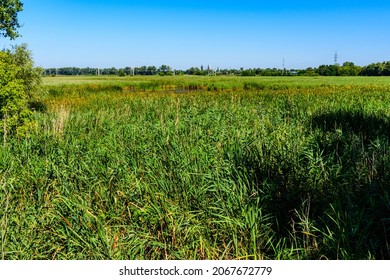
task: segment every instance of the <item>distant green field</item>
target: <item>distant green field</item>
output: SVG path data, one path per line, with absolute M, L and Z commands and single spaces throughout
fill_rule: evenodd
M 44 92 L 35 105 L 36 128 L 24 138 L 8 138 L 0 147 L 0 246 L 2 259 L 390 259 L 390 79 L 383 77 L 195 77 L 185 76 L 163 77 L 76 77 L 44 77 Z
M 344 86 L 348 85 L 352 86 L 363 85 L 390 86 L 390 77 L 325 77 L 321 76 L 315 77 L 300 77 L 296 76 L 284 77 L 250 77 L 228 76 L 191 76 L 186 75 L 182 76 L 166 76 L 162 77 L 156 76 L 129 76 L 125 77 L 113 76 L 65 76 L 43 77 L 44 84 L 57 86 L 61 84 L 66 85 L 73 84 L 109 84 L 113 85 L 124 84 L 139 84 L 151 82 L 159 84 L 166 84 L 179 85 L 194 84 L 209 85 L 214 84 L 230 88 L 247 83 L 253 82 L 266 85 L 282 84 L 288 87 L 294 87 L 299 86 L 303 87 L 314 86 Z

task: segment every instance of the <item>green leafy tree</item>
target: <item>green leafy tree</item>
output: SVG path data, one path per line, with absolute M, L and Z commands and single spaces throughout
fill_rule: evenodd
M 166 65 L 163 65 L 157 70 L 159 75 L 162 76 L 169 76 L 173 74 L 172 69 L 171 67 Z
M 32 112 L 30 106 L 36 98 L 36 93 L 38 92 L 41 81 L 41 70 L 33 67 L 33 63 L 30 52 L 27 49 L 26 45 L 22 45 L 10 50 L 0 52 L 0 122 L 3 133 L 4 141 L 8 135 L 13 134 L 24 135 L 26 131 L 34 125 L 32 118 Z
M 7 37 L 12 40 L 19 36 L 17 30 L 20 26 L 17 16 L 18 12 L 23 11 L 23 4 L 18 0 L 0 0 L 0 37 Z
M 121 68 L 121 69 L 118 70 L 118 76 L 122 77 L 126 76 L 126 74 L 125 70 Z
M 24 135 L 26 131 L 34 125 L 32 118 L 32 112 L 30 106 L 33 100 L 41 82 L 41 69 L 34 68 L 34 64 L 26 45 L 16 46 L 11 50 L 6 50 L 0 51 L 0 124 L 2 129 L 4 141 L 6 141 L 8 135 L 13 134 Z M 0 37 L 7 37 L 12 40 L 19 36 L 16 29 L 20 27 L 17 17 L 18 12 L 22 11 L 23 5 L 19 0 L 0 0 Z

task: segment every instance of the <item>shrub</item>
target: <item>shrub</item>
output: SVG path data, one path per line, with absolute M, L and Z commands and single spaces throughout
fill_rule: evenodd
M 33 67 L 33 63 L 30 52 L 27 49 L 26 45 L 16 46 L 13 50 L 0 51 L 0 120 L 1 128 L 5 141 L 7 136 L 13 134 L 24 135 L 28 129 L 32 127 L 34 123 L 32 119 L 32 112 L 28 105 L 32 100 L 36 99 L 39 86 L 41 82 L 40 73 L 39 69 Z

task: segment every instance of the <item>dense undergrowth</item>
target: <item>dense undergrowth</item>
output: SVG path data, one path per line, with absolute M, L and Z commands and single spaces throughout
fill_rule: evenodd
M 341 80 L 287 79 L 280 82 L 261 79 L 214 80 L 197 82 L 172 77 L 167 83 L 157 77 L 143 82 L 83 79 L 83 83 L 47 83 L 45 96 L 37 102 L 35 117 L 39 125 L 24 138 L 11 138 L 0 146 L 0 180 L 1 258 L 6 259 L 390 259 L 390 205 L 390 87 L 387 81 L 364 83 L 357 79 Z

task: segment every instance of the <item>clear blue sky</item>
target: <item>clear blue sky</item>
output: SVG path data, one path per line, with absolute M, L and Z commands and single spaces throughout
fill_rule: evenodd
M 117 67 L 166 64 L 178 69 L 186 69 L 192 66 L 208 65 L 221 68 L 282 67 L 283 57 L 287 68 L 305 68 L 311 66 L 316 67 L 322 64 L 333 64 L 335 50 L 337 50 L 340 63 L 351 61 L 358 65 L 366 65 L 370 63 L 390 60 L 390 0 L 346 1 L 323 0 L 317 1 L 282 1 L 212 0 L 184 1 L 82 0 L 22 0 L 25 10 L 18 16 L 23 27 L 19 30 L 22 36 L 11 44 L 26 42 L 33 54 L 37 66 L 48 67 L 63 67 L 67 66 L 86 67 Z M 0 38 L 0 47 L 8 47 L 9 41 Z

